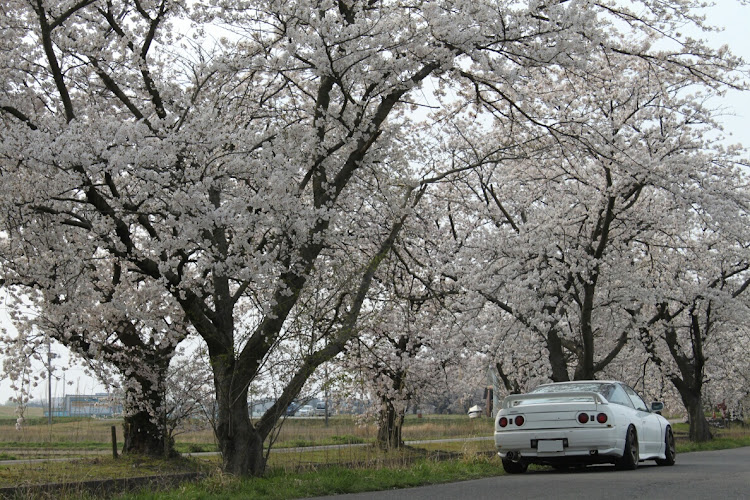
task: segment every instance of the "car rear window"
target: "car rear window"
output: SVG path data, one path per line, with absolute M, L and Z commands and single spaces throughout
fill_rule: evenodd
M 598 383 L 592 383 L 551 384 L 538 387 L 530 392 L 535 393 L 577 392 L 581 391 L 598 393 L 606 397 L 606 394 L 612 390 L 612 384 Z
M 537 399 L 522 399 L 511 402 L 511 406 L 526 405 L 536 405 L 550 403 L 568 403 L 577 401 L 584 402 L 591 402 L 591 396 L 566 396 L 556 397 L 556 393 L 571 392 L 594 392 L 603 396 L 606 400 L 615 388 L 613 384 L 605 383 L 597 383 L 587 382 L 585 383 L 578 383 L 552 384 L 540 386 L 529 393 L 532 394 L 549 394 L 549 398 Z

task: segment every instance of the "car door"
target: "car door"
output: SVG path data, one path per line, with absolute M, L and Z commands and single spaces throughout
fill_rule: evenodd
M 623 385 L 625 391 L 633 404 L 641 423 L 641 427 L 639 430 L 639 437 L 640 455 L 653 456 L 659 452 L 661 445 L 661 426 L 660 421 L 656 415 L 650 411 L 648 407 L 641 397 L 630 387 Z

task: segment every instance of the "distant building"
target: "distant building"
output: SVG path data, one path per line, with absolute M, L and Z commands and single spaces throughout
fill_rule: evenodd
M 123 408 L 121 399 L 112 395 L 103 393 L 92 395 L 67 395 L 62 398 L 57 398 L 53 399 L 52 412 L 52 417 L 65 417 L 86 416 L 107 417 L 120 416 L 123 412 Z M 44 417 L 48 416 L 48 409 L 45 405 L 44 410 Z
M 265 413 L 275 402 L 275 400 L 271 398 L 263 398 L 259 400 L 250 401 L 248 406 L 249 413 L 251 418 L 258 418 L 262 417 Z

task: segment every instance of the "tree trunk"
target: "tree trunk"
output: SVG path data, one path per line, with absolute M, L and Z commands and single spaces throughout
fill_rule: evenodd
M 173 440 L 167 437 L 165 430 L 161 424 L 153 418 L 148 411 L 142 410 L 125 416 L 123 425 L 124 431 L 124 442 L 122 450 L 122 454 L 140 454 L 154 456 L 167 456 L 172 457 L 176 455 L 173 445 Z
M 247 403 L 243 403 L 244 408 L 234 405 L 235 406 L 224 411 L 230 415 L 223 415 L 220 404 L 216 433 L 222 455 L 223 471 L 236 476 L 249 476 L 258 477 L 262 476 L 265 470 L 265 461 L 263 443 L 263 439 L 257 431 L 252 427 L 247 412 Z
M 396 410 L 392 402 L 388 401 L 383 401 L 379 417 L 377 439 L 378 447 L 383 450 L 389 450 L 401 448 L 404 444 L 402 438 L 402 431 L 404 419 L 404 413 Z
M 713 438 L 703 411 L 702 402 L 702 392 L 704 369 L 706 359 L 703 352 L 703 338 L 708 332 L 710 328 L 710 320 L 706 320 L 705 330 L 701 332 L 701 325 L 694 306 L 689 311 L 692 355 L 692 359 L 681 352 L 676 330 L 673 326 L 665 330 L 665 340 L 672 356 L 676 363 L 683 378 L 675 377 L 670 378 L 678 391 L 688 412 L 690 426 L 689 439 L 694 442 L 700 442 L 707 441 Z M 710 304 L 705 315 L 710 316 Z
M 552 371 L 551 377 L 553 382 L 562 382 L 569 381 L 569 376 L 567 370 L 567 364 L 564 353 L 562 342 L 556 330 L 550 329 L 547 334 L 546 343 L 548 350 L 548 357 Z
M 214 430 L 222 457 L 223 471 L 236 476 L 250 476 L 257 477 L 262 476 L 265 470 L 264 437 L 253 426 L 250 419 L 247 401 L 248 399 L 247 388 L 234 390 L 233 382 L 230 371 L 229 376 L 223 377 L 217 373 L 216 367 L 214 372 L 218 414 Z
M 594 359 L 594 350 L 595 350 L 593 329 L 592 327 L 593 301 L 596 282 L 596 278 L 592 277 L 591 282 L 583 285 L 584 295 L 584 299 L 581 306 L 580 321 L 581 349 L 582 358 L 579 358 L 575 373 L 574 380 L 590 380 L 595 378 Z
M 712 440 L 713 436 L 704 413 L 701 401 L 700 394 L 696 395 L 693 394 L 681 395 L 684 403 L 688 411 L 689 419 L 689 439 L 693 442 L 702 442 Z
M 174 448 L 174 442 L 169 436 L 166 423 L 162 417 L 166 402 L 159 387 L 155 387 L 150 379 L 145 377 L 135 376 L 131 378 L 134 387 L 128 390 L 126 397 L 126 410 L 123 424 L 124 432 L 123 454 L 138 454 L 173 457 L 177 454 Z M 158 378 L 163 381 L 166 369 L 162 368 Z M 136 408 L 127 408 L 128 404 Z M 156 371 L 159 367 L 153 367 Z
M 393 400 L 389 398 L 388 393 L 381 393 L 381 408 L 378 423 L 377 443 L 379 448 L 386 451 L 394 449 L 398 449 L 403 446 L 402 435 L 402 429 L 405 416 L 405 406 L 401 410 L 397 410 Z M 399 394 L 403 394 L 404 390 L 404 385 L 405 373 L 401 370 L 388 374 L 392 381 L 392 388 Z

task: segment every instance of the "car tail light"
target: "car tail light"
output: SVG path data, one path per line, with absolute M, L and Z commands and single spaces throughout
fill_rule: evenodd
M 523 425 L 525 421 L 524 417 L 519 415 L 520 416 L 516 416 L 514 421 L 516 426 L 521 426 Z
M 607 414 L 603 413 L 599 413 L 598 415 L 597 413 L 596 419 L 598 423 L 603 424 L 607 422 L 608 418 Z
M 577 418 L 578 422 L 582 424 L 586 424 L 589 420 L 589 418 L 588 414 L 584 413 L 580 413 Z
M 506 427 L 508 424 L 508 419 L 505 417 L 501 417 L 498 422 L 499 426 L 502 428 Z

